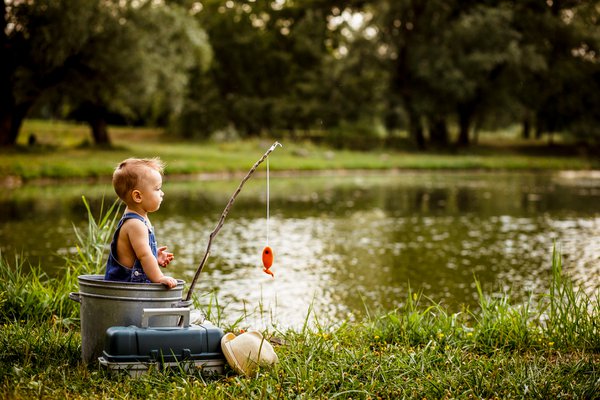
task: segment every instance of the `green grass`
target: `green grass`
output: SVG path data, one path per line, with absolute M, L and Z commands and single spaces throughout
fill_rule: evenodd
M 577 313 L 573 316 L 551 313 L 541 318 L 545 308 L 536 309 L 510 304 L 510 298 L 492 299 L 480 293 L 481 309 L 449 315 L 443 307 L 418 294 L 409 294 L 406 307 L 379 316 L 373 315 L 360 322 L 342 322 L 336 326 L 307 325 L 302 329 L 266 333 L 283 339 L 284 344 L 275 347 L 281 361 L 274 368 L 262 370 L 256 377 L 241 377 L 229 370 L 222 376 L 204 376 L 198 373 L 184 374 L 176 370 L 168 372 L 154 371 L 138 379 L 112 374 L 95 366 L 85 368 L 79 361 L 80 340 L 76 323 L 50 312 L 43 318 L 22 314 L 19 319 L 5 319 L 0 335 L 0 396 L 4 398 L 158 398 L 169 397 L 230 399 L 235 398 L 554 398 L 596 398 L 600 385 L 600 348 L 597 323 L 599 310 L 593 301 L 578 291 L 572 291 L 562 278 L 553 282 L 554 288 L 571 292 L 568 296 L 554 299 L 555 306 L 564 308 L 592 306 L 585 314 Z M 555 324 L 570 335 L 556 335 Z M 554 265 L 554 273 L 558 273 L 558 265 Z M 240 327 L 224 327 L 235 331 Z
M 579 155 L 570 147 L 548 147 L 540 142 L 524 143 L 516 139 L 504 139 L 482 140 L 480 145 L 451 152 L 421 152 L 381 149 L 369 152 L 336 150 L 307 142 L 280 138 L 270 139 L 255 139 L 224 143 L 208 142 L 184 142 L 168 136 L 160 129 L 112 127 L 110 133 L 113 140 L 113 148 L 98 148 L 89 145 L 90 135 L 86 126 L 62 122 L 28 121 L 23 125 L 17 149 L 0 149 L 0 179 L 10 177 L 23 180 L 110 177 L 116 163 L 127 157 L 146 157 L 159 156 L 166 161 L 168 174 L 190 174 L 246 172 L 271 144 L 276 139 L 281 141 L 284 146 L 272 155 L 271 170 L 302 171 L 347 169 L 441 169 L 532 170 L 591 169 L 600 167 L 599 159 Z M 30 133 L 35 133 L 38 144 L 32 147 L 26 145 L 27 138 Z
M 77 305 L 68 301 L 68 292 L 77 290 L 76 275 L 98 271 L 102 263 L 98 258 L 117 214 L 112 207 L 96 216 L 88 208 L 90 221 L 88 229 L 78 234 L 78 254 L 67 261 L 64 276 L 49 278 L 17 257 L 13 263 L 0 256 L 0 398 L 28 399 L 33 398 L 190 398 L 194 399 L 281 398 L 353 398 L 366 399 L 389 398 L 550 398 L 593 399 L 600 393 L 600 293 L 590 296 L 573 286 L 563 270 L 559 251 L 554 252 L 548 269 L 552 275 L 551 286 L 542 298 L 519 304 L 512 301 L 508 293 L 500 297 L 485 295 L 476 280 L 480 304 L 476 309 L 453 313 L 420 292 L 409 292 L 404 307 L 385 313 L 368 312 L 362 321 L 322 325 L 309 311 L 303 328 L 265 331 L 266 337 L 277 336 L 284 344 L 274 346 L 281 362 L 272 368 L 262 370 L 254 377 L 242 377 L 227 369 L 225 375 L 205 376 L 199 373 L 184 374 L 179 371 L 153 371 L 138 379 L 111 373 L 94 365 L 87 368 L 81 364 Z M 203 308 L 213 322 L 219 322 L 224 312 L 215 297 L 195 298 L 196 307 Z M 234 324 L 222 327 L 233 332 L 246 327 L 243 314 Z

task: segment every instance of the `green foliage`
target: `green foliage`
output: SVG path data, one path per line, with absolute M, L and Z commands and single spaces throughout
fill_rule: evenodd
M 95 219 L 85 198 L 82 199 L 88 212 L 88 228 L 86 232 L 81 232 L 78 228 L 74 227 L 78 241 L 77 246 L 77 254 L 71 258 L 66 259 L 66 266 L 64 272 L 58 277 L 50 277 L 42 271 L 41 266 L 35 266 L 27 265 L 25 260 L 18 258 L 11 264 L 4 257 L 0 257 L 0 304 L 2 308 L 0 315 L 0 323 L 11 321 L 42 321 L 52 318 L 60 320 L 69 325 L 79 314 L 79 305 L 69 299 L 69 293 L 77 290 L 77 277 L 80 275 L 101 273 L 104 267 L 102 260 L 106 253 L 106 246 L 110 241 L 114 226 L 118 218 L 116 202 L 106 212 L 101 208 L 98 220 Z
M 536 325 L 532 323 L 534 315 L 530 312 L 530 304 L 526 303 L 522 305 L 512 305 L 508 293 L 498 298 L 484 296 L 480 283 L 476 279 L 476 283 L 480 304 L 480 312 L 474 315 L 478 328 L 476 332 L 475 345 L 480 351 L 492 353 L 499 349 L 522 350 L 537 346 L 536 339 L 540 337 L 540 332 Z
M 0 323 L 6 323 L 10 321 L 44 321 L 50 319 L 57 319 L 68 325 L 78 316 L 78 308 L 69 297 L 69 292 L 77 289 L 77 272 L 68 268 L 60 278 L 49 277 L 40 267 L 27 264 L 25 260 L 16 257 L 12 265 L 5 257 L 0 257 L 0 303 L 2 307 L 0 315 Z
M 173 2 L 163 3 L 148 1 L 54 1 L 42 0 L 33 2 L 3 2 L 1 10 L 3 19 L 8 25 L 2 31 L 4 45 L 0 49 L 0 58 L 12 60 L 0 70 L 1 86 L 0 143 L 13 144 L 22 120 L 38 101 L 43 104 L 46 114 L 62 117 L 73 115 L 97 127 L 102 125 L 110 115 L 117 114 L 131 122 L 142 118 L 148 123 L 165 122 L 169 117 L 180 113 L 190 71 L 205 70 L 213 56 L 206 34 L 187 10 Z
M 341 121 L 338 127 L 331 130 L 325 138 L 326 142 L 334 148 L 341 149 L 359 150 L 363 151 L 368 150 L 380 149 L 383 145 L 386 134 L 385 128 L 379 122 L 365 119 L 351 123 Z
M 35 319 L 18 323 L 5 324 L 0 332 L 0 345 L 2 349 L 0 353 L 0 382 L 5 382 L 5 379 L 13 379 L 13 389 L 28 392 L 33 395 L 39 390 L 44 390 L 37 382 L 39 375 L 51 374 L 56 378 L 60 373 L 54 375 L 58 370 L 76 368 L 80 359 L 80 338 L 73 326 L 67 325 L 61 320 L 54 318 L 42 321 Z
M 492 296 L 485 295 L 479 282 L 475 281 L 479 298 L 479 309 L 467 312 L 448 314 L 442 306 L 434 302 L 430 305 L 422 305 L 422 295 L 409 290 L 405 306 L 371 321 L 371 334 L 381 343 L 433 349 L 458 346 L 482 354 L 494 354 L 498 352 L 525 352 L 534 349 L 555 349 L 565 351 L 572 351 L 578 349 L 597 353 L 600 349 L 598 337 L 600 310 L 600 291 L 590 295 L 579 289 L 575 289 L 572 282 L 562 271 L 560 254 L 555 248 L 552 257 L 552 273 L 550 291 L 544 297 L 544 301 L 536 304 L 532 299 L 522 304 L 513 304 L 508 293 Z
M 580 288 L 575 288 L 572 281 L 565 275 L 562 269 L 562 260 L 560 252 L 554 247 L 552 257 L 552 281 L 549 294 L 546 299 L 546 307 L 544 315 L 546 333 L 552 341 L 563 346 L 575 346 L 585 349 L 589 349 L 596 352 L 600 351 L 600 297 L 597 293 L 592 297 Z
M 86 232 L 82 232 L 77 226 L 73 226 L 78 242 L 76 246 L 77 252 L 75 257 L 66 259 L 68 269 L 72 271 L 76 271 L 78 275 L 89 274 L 101 274 L 103 271 L 107 244 L 111 241 L 118 218 L 118 212 L 120 201 L 116 200 L 105 212 L 103 208 L 104 204 L 102 203 L 97 222 L 94 217 L 90 208 L 88 201 L 82 195 L 82 200 L 87 211 L 88 219 L 88 224 Z
M 457 145 L 469 145 L 482 126 L 496 128 L 517 123 L 535 130 L 537 135 L 556 134 L 597 146 L 600 133 L 600 96 L 594 84 L 600 75 L 600 39 L 598 2 L 478 1 L 407 0 L 264 2 L 240 0 L 224 1 L 81 1 L 58 2 L 46 0 L 1 3 L 4 25 L 0 58 L 11 61 L 1 65 L 0 143 L 13 144 L 23 117 L 32 109 L 40 116 L 71 116 L 90 122 L 99 141 L 107 120 L 166 127 L 185 138 L 205 140 L 218 131 L 236 132 L 240 137 L 272 135 L 285 130 L 296 138 L 310 139 L 314 130 L 330 133 L 332 143 L 363 149 L 373 147 L 372 129 L 366 129 L 366 121 L 385 124 L 384 134 L 406 128 L 414 145 L 424 148 L 428 141 L 441 148 L 451 145 L 450 128 L 458 126 Z
M 149 2 L 141 2 L 140 6 L 126 3 L 116 10 L 109 6 L 99 6 L 94 18 L 102 20 L 89 21 L 90 25 L 102 24 L 102 32 L 91 36 L 89 41 L 83 43 L 83 64 L 69 73 L 56 89 L 72 109 L 84 111 L 79 107 L 88 104 L 98 107 L 91 110 L 94 115 L 80 114 L 84 119 L 102 116 L 102 110 L 120 114 L 132 121 L 142 117 L 150 124 L 165 120 L 170 115 L 178 115 L 181 110 L 184 93 L 188 84 L 190 71 L 206 69 L 212 56 L 211 50 L 205 33 L 185 10 L 175 5 L 154 6 Z M 84 68 L 87 72 L 82 74 Z
M 406 346 L 412 346 L 425 345 L 429 343 L 430 339 L 435 338 L 438 333 L 438 325 L 441 321 L 439 313 L 442 318 L 448 317 L 439 305 L 435 305 L 420 309 L 419 304 L 422 295 L 413 292 L 409 289 L 406 305 L 403 309 L 394 310 L 384 315 L 373 322 L 372 331 L 372 335 L 375 339 L 384 343 L 393 343 Z

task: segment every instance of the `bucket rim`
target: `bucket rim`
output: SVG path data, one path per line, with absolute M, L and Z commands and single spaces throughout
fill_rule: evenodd
M 104 275 L 78 275 L 78 282 L 80 287 L 86 287 L 116 290 L 125 290 L 148 291 L 171 292 L 183 289 L 185 281 L 177 278 L 177 285 L 173 288 L 169 289 L 164 285 L 160 283 L 141 283 L 131 282 L 109 281 L 104 280 Z
M 94 293 L 83 292 L 79 292 L 78 295 L 82 298 L 86 298 L 104 300 L 108 300 L 112 302 L 129 302 L 133 301 L 137 303 L 160 303 L 181 301 L 182 300 L 181 296 L 169 297 L 137 297 L 133 296 L 129 297 L 121 296 L 110 295 L 106 295 Z

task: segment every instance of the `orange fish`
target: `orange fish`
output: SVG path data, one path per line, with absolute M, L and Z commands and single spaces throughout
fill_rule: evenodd
M 272 266 L 274 257 L 272 249 L 268 246 L 267 246 L 263 249 L 262 256 L 262 260 L 264 268 L 263 271 L 268 274 L 269 274 L 273 277 L 275 276 L 274 275 L 272 271 L 270 271 L 270 267 Z

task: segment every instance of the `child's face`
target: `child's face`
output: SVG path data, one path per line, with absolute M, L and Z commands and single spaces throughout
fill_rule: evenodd
M 162 185 L 162 177 L 160 173 L 154 169 L 148 168 L 138 190 L 140 194 L 140 204 L 143 209 L 148 212 L 152 212 L 158 210 L 162 201 L 164 194 L 161 189 Z

